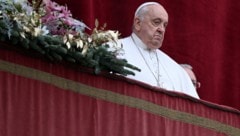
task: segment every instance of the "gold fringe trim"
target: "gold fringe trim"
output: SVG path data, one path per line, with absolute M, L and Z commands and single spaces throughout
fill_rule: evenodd
M 44 82 L 66 90 L 70 90 L 87 96 L 92 97 L 114 103 L 126 106 L 143 110 L 153 114 L 173 120 L 179 121 L 183 122 L 209 129 L 232 136 L 240 136 L 240 129 L 214 120 L 183 112 L 167 108 L 141 99 L 128 96 L 105 90 L 96 88 L 89 86 L 70 80 L 60 77 L 56 76 L 52 74 L 31 68 L 16 64 L 0 60 L 0 70 L 28 78 Z

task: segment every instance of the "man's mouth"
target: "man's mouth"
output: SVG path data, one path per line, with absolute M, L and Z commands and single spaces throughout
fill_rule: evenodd
M 162 40 L 162 36 L 160 35 L 156 35 L 155 34 L 154 39 L 160 40 L 161 41 Z

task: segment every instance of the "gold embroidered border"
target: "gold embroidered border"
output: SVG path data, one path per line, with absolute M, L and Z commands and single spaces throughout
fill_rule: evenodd
M 55 86 L 64 89 L 69 90 L 85 95 L 99 99 L 126 106 L 143 110 L 159 116 L 183 122 L 213 130 L 217 132 L 224 133 L 230 136 L 240 136 L 240 129 L 214 120 L 187 113 L 171 109 L 137 98 L 132 97 L 120 94 L 105 90 L 96 88 L 89 86 L 70 80 L 60 77 L 56 76 L 52 74 L 31 68 L 16 64 L 0 60 L 0 70 L 8 72 L 17 75 L 44 82 Z

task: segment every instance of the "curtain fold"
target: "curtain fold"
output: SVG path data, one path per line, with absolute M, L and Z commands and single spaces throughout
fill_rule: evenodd
M 240 1 L 234 0 L 224 0 L 220 1 L 208 0 L 200 0 L 196 1 L 184 0 L 175 1 L 159 0 L 169 13 L 169 22 L 164 43 L 161 49 L 168 54 L 178 62 L 191 64 L 202 86 L 198 91 L 201 101 L 183 94 L 159 89 L 122 77 L 115 77 L 108 75 L 94 75 L 91 71 L 81 67 L 55 63 L 22 51 L 4 48 L 0 42 L 0 136 L 103 136 L 160 136 L 232 136 L 240 136 L 240 83 L 239 69 L 240 65 L 239 56 L 239 38 L 240 28 L 239 21 Z M 95 19 L 99 19 L 100 25 L 107 23 L 107 29 L 119 30 L 121 37 L 128 36 L 131 32 L 134 11 L 144 0 L 129 1 L 125 0 L 112 1 L 108 0 L 91 0 L 87 1 L 69 0 L 54 0 L 60 4 L 67 5 L 72 12 L 74 17 L 82 21 L 92 29 L 95 25 Z
M 155 88 L 136 82 L 130 82 L 121 78 L 112 78 L 101 75 L 97 76 L 93 74 L 84 72 L 65 65 L 54 63 L 50 63 L 45 60 L 33 57 L 10 50 L 2 49 L 0 51 L 0 111 L 0 135 L 9 136 L 65 136 L 69 135 L 74 136 L 110 136 L 114 135 L 135 136 L 146 136 L 150 135 L 155 136 L 161 135 L 166 136 L 204 136 L 208 135 L 225 136 L 238 136 L 240 133 L 240 112 L 235 109 L 214 104 L 201 100 L 196 99 L 181 93 L 167 91 Z
M 239 77 L 240 62 L 238 59 L 240 56 L 238 52 L 240 51 L 238 45 L 240 41 L 239 39 L 240 27 L 239 21 L 240 1 L 234 0 L 223 0 L 219 1 L 211 0 L 200 0 L 196 1 L 186 0 L 171 1 L 167 0 L 153 0 L 161 3 L 165 7 L 169 14 L 169 21 L 162 50 L 168 54 L 179 63 L 187 63 L 192 65 L 193 69 L 201 83 L 201 87 L 198 91 L 200 98 L 209 101 L 223 105 L 225 105 L 240 109 L 240 83 L 240 75 Z M 107 29 L 118 30 L 121 34 L 120 38 L 127 36 L 131 33 L 133 16 L 136 9 L 141 3 L 147 0 L 136 0 L 132 1 L 126 0 L 120 0 L 116 1 L 108 0 L 92 0 L 88 1 L 68 0 L 54 0 L 61 4 L 67 5 L 72 12 L 74 17 L 81 20 L 87 24 L 90 28 L 94 28 L 95 19 L 99 19 L 100 25 L 107 23 Z

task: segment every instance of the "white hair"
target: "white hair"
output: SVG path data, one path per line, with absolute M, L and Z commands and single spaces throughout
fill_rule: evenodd
M 146 2 L 142 4 L 136 9 L 138 10 L 136 10 L 134 15 L 136 16 L 134 17 L 139 17 L 143 14 L 141 13 L 144 13 L 145 9 L 144 11 L 145 8 L 144 7 L 151 5 L 161 5 L 159 3 L 155 2 Z

